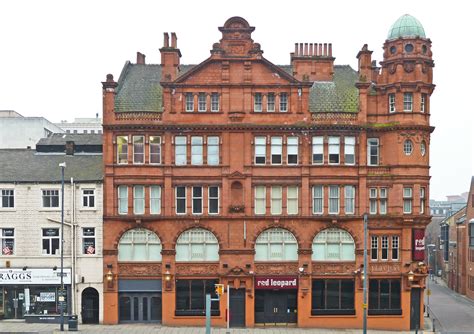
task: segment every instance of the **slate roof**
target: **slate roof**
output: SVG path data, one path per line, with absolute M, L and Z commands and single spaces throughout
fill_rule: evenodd
M 37 145 L 65 145 L 67 141 L 74 141 L 75 145 L 102 145 L 102 134 L 78 134 L 56 133 L 58 134 L 53 134 L 46 138 L 42 138 L 38 141 Z
M 76 182 L 86 182 L 103 181 L 102 155 L 79 155 L 37 154 L 35 150 L 27 149 L 0 149 L 0 182 L 7 183 L 13 182 L 26 183 L 34 182 L 45 183 L 50 183 L 61 182 L 61 169 L 58 164 L 66 161 L 65 175 L 65 179 L 68 183 L 72 176 Z
M 151 112 L 162 112 L 162 88 L 160 84 L 161 76 L 161 66 L 152 64 L 132 64 L 127 61 L 119 78 L 115 103 L 115 111 L 118 112 L 146 111 Z M 315 82 L 310 90 L 310 112 L 358 112 L 359 108 L 359 94 L 355 84 L 358 80 L 357 71 L 353 70 L 349 65 L 334 65 L 334 77 L 333 81 L 323 82 Z M 180 65 L 180 77 L 197 65 Z M 292 71 L 291 65 L 278 65 L 282 70 L 291 75 Z
M 322 81 L 314 82 L 310 92 L 310 99 L 309 103 L 310 107 L 310 112 L 359 112 L 359 93 L 355 85 L 358 80 L 358 73 L 348 65 L 336 65 L 334 68 L 334 74 L 333 81 L 321 82 Z

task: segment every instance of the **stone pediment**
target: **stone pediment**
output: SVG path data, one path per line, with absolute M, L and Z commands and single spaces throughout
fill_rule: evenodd
M 238 171 L 235 171 L 229 175 L 228 178 L 231 179 L 244 179 L 245 177 L 246 176 Z

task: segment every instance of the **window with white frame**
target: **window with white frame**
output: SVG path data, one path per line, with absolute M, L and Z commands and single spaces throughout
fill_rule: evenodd
M 293 165 L 298 164 L 298 137 L 288 137 L 287 140 L 287 162 L 289 165 Z
M 176 209 L 176 214 L 186 214 L 186 206 L 187 208 L 186 201 L 186 187 L 184 186 L 176 186 L 175 191 L 175 195 L 176 205 L 175 203 Z
M 392 261 L 399 260 L 399 236 L 391 236 L 391 257 Z
M 279 228 L 271 228 L 261 233 L 257 238 L 255 244 L 255 261 L 298 261 L 298 245 L 295 236 L 287 230 Z
M 420 152 L 422 156 L 425 156 L 426 152 L 426 145 L 425 141 L 422 141 L 420 145 Z
M 82 207 L 85 208 L 94 208 L 95 206 L 95 189 L 82 189 Z
M 413 93 L 407 92 L 405 92 L 404 95 L 404 112 L 412 112 L 413 110 Z
M 268 93 L 267 96 L 267 112 L 274 112 L 275 110 L 275 94 L 273 93 Z
M 348 136 L 344 138 L 344 163 L 347 165 L 354 165 L 355 163 L 355 137 L 349 136 Z
M 282 137 L 271 137 L 271 164 L 282 164 Z
M 193 93 L 186 93 L 185 96 L 186 111 L 189 112 L 193 112 L 194 110 L 194 98 Z
M 324 208 L 323 204 L 324 194 L 323 189 L 324 189 L 322 185 L 315 185 L 312 187 L 312 191 L 313 197 L 312 195 L 313 201 L 313 214 L 323 214 L 323 208 Z
M 150 164 L 161 164 L 161 137 L 159 136 L 150 136 L 149 139 L 149 160 Z
M 369 213 L 372 214 L 386 214 L 387 212 L 387 188 L 369 188 Z
M 374 260 L 378 260 L 378 237 L 376 236 L 371 236 L 371 260 L 376 261 Z
M 379 165 L 379 139 L 377 138 L 368 138 L 367 141 L 367 150 L 368 158 L 367 156 L 369 166 L 374 166 Z
M 206 94 L 201 92 L 201 93 L 198 94 L 198 112 L 205 112 L 207 108 L 206 103 Z
M 60 255 L 60 235 L 59 228 L 43 228 L 42 231 L 42 254 L 45 255 Z
M 282 213 L 282 187 L 280 186 L 272 186 L 271 189 L 271 210 L 270 210 L 272 215 L 278 215 Z
M 134 186 L 133 187 L 133 210 L 134 214 L 140 214 L 138 215 L 144 214 L 145 210 L 145 193 L 144 186 L 140 185 L 136 185 Z
M 424 214 L 425 212 L 426 201 L 425 196 L 425 187 L 420 187 L 420 214 Z
M 280 112 L 287 112 L 288 110 L 288 97 L 287 93 L 280 93 Z
M 211 93 L 211 112 L 218 112 L 220 108 L 219 103 L 219 94 L 215 92 Z
M 329 228 L 318 233 L 313 240 L 312 247 L 312 261 L 355 261 L 355 244 L 353 238 L 347 231 L 336 228 Z
M 386 214 L 387 214 L 388 200 L 388 189 L 386 188 L 380 188 L 379 191 L 379 213 L 383 215 Z
M 194 165 L 202 165 L 203 163 L 203 137 L 199 136 L 192 136 L 191 139 L 191 164 Z
M 413 150 L 413 142 L 410 140 L 408 139 L 404 141 L 403 150 L 404 150 L 404 154 L 408 156 L 412 154 Z
M 132 229 L 125 232 L 120 239 L 118 246 L 118 261 L 123 262 L 146 261 L 161 261 L 162 259 L 161 253 L 162 245 L 158 236 L 153 232 L 149 230 L 141 228 L 135 228 L 137 229 Z
M 427 94 L 422 93 L 421 96 L 420 106 L 420 110 L 423 114 L 426 110 L 426 104 L 427 98 Z
M 187 140 L 186 136 L 176 136 L 175 139 L 175 164 L 178 165 L 186 165 L 187 161 Z
M 207 139 L 207 164 L 210 165 L 219 165 L 219 137 L 217 136 L 208 136 Z
M 133 144 L 133 163 L 136 164 L 143 164 L 145 160 L 144 155 L 144 136 L 133 136 L 132 140 Z
M 85 227 L 83 228 L 82 229 L 82 254 L 89 255 L 95 255 L 96 253 L 96 241 L 95 228 L 91 227 Z
M 1 189 L 1 207 L 4 208 L 14 208 L 15 204 L 14 203 L 14 189 Z
M 16 254 L 15 253 L 15 240 L 14 229 L 12 228 L 2 228 L 0 229 L 1 249 L 1 255 L 7 256 Z
M 218 214 L 219 212 L 219 187 L 217 186 L 209 186 L 208 189 L 208 213 L 211 214 Z
M 256 186 L 255 189 L 255 214 L 265 214 L 266 212 L 266 187 L 264 186 Z
M 127 164 L 128 162 L 128 137 L 126 136 L 118 136 L 116 137 L 117 145 L 117 163 L 122 164 Z
M 193 186 L 192 189 L 192 213 L 195 214 L 202 214 L 203 210 L 203 191 L 202 186 Z
M 324 162 L 324 144 L 323 137 L 321 136 L 314 136 L 316 137 L 312 137 L 312 163 L 315 164 L 323 164 Z
M 340 137 L 329 137 L 329 163 L 332 164 L 339 164 L 340 160 Z
M 389 245 L 388 236 L 381 236 L 381 261 L 388 260 L 388 251 Z
M 369 188 L 369 213 L 372 214 L 377 214 L 377 195 L 378 189 L 376 188 Z
M 118 185 L 118 213 L 121 214 L 127 214 L 128 212 L 128 186 L 124 185 L 120 185 L 119 187 Z
M 391 113 L 396 112 L 396 104 L 395 95 L 394 93 L 390 93 L 389 95 L 388 93 L 388 97 L 389 111 Z
M 219 246 L 218 241 L 214 234 L 207 230 L 199 228 L 193 228 L 182 233 L 178 238 L 176 244 L 176 262 L 211 261 L 219 261 Z
M 344 187 L 345 194 L 344 192 L 345 212 L 347 214 L 354 214 L 355 212 L 355 186 L 348 185 Z
M 260 93 L 255 93 L 254 96 L 254 112 L 262 112 L 262 94 Z
M 338 214 L 339 212 L 339 186 L 333 185 L 329 187 L 329 214 Z
M 161 212 L 161 186 L 153 185 L 154 186 L 150 186 L 150 214 L 160 214 Z
M 287 189 L 287 211 L 288 215 L 294 215 L 298 214 L 298 186 L 288 186 Z
M 42 191 L 42 204 L 43 208 L 59 208 L 59 190 L 51 189 L 45 189 L 43 190 Z
M 255 137 L 255 164 L 265 164 L 266 162 L 266 137 Z
M 413 193 L 413 189 L 410 187 L 404 187 L 403 190 L 403 213 L 406 214 L 410 214 L 412 213 Z

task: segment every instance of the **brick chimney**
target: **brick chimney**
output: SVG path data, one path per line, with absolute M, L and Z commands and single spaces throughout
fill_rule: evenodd
M 161 81 L 168 82 L 173 81 L 178 77 L 181 53 L 177 46 L 177 37 L 175 33 L 171 33 L 171 46 L 169 39 L 169 34 L 165 32 L 163 46 L 160 50 L 161 54 L 161 64 L 162 74 Z
M 364 44 L 362 48 L 358 53 L 356 57 L 357 57 L 358 61 L 358 65 L 359 81 L 364 82 L 371 82 L 372 80 L 373 70 L 373 66 L 372 62 L 371 57 L 373 51 L 368 50 L 368 45 Z
M 65 151 L 66 155 L 74 155 L 75 147 L 74 141 L 66 141 L 65 147 Z
M 295 43 L 295 51 L 290 54 L 291 58 L 291 63 L 294 77 L 301 81 L 333 81 L 334 65 L 335 58 L 332 55 L 332 43 Z
M 145 64 L 145 57 L 147 57 L 143 54 L 139 52 L 137 52 L 137 57 L 136 64 L 146 65 Z

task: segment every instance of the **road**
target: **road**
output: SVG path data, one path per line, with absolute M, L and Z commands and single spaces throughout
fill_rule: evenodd
M 445 286 L 441 284 L 436 284 L 432 281 L 430 281 L 430 288 L 432 292 L 429 303 L 429 307 L 432 313 L 439 322 L 439 326 L 436 320 L 436 331 L 440 330 L 443 333 L 455 334 L 460 333 L 474 333 L 474 302 L 467 299 L 449 289 Z

